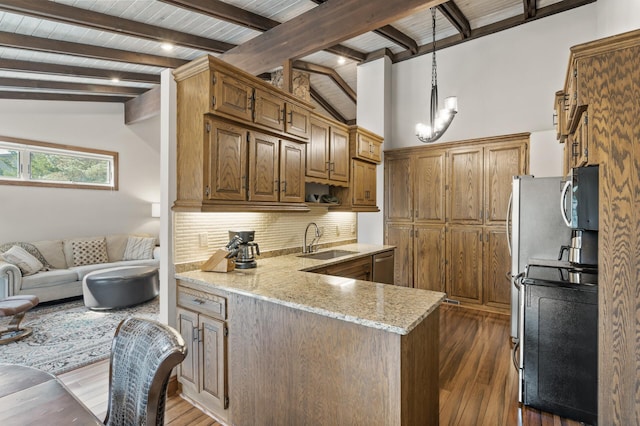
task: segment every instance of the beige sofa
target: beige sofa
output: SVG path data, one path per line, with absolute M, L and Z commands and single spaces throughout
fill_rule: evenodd
M 18 266 L 0 259 L 0 300 L 4 296 L 11 296 L 25 294 L 37 296 L 41 302 L 63 299 L 82 295 L 82 281 L 85 275 L 93 271 L 120 266 L 133 266 L 137 265 L 154 266 L 159 266 L 159 249 L 153 243 L 152 253 L 149 258 L 141 258 L 133 260 L 124 260 L 125 252 L 130 237 L 134 239 L 140 236 L 120 235 L 111 236 L 29 242 L 36 248 L 51 267 L 47 270 L 42 270 L 34 274 L 24 276 Z M 85 242 L 102 240 L 106 241 L 106 259 L 102 246 L 100 250 L 103 260 L 108 260 L 107 262 L 84 264 L 87 260 L 78 261 L 77 247 L 81 245 L 86 246 Z M 126 253 L 131 258 L 131 250 Z M 150 256 L 146 252 L 145 257 Z

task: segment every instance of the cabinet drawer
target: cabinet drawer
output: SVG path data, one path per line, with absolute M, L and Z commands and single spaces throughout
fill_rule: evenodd
M 198 312 L 206 314 L 212 317 L 224 320 L 226 317 L 226 298 L 207 293 L 185 288 L 178 288 L 178 305 Z

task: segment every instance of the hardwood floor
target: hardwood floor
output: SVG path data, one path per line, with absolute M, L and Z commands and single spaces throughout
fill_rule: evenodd
M 440 344 L 440 425 L 479 425 L 496 426 L 500 425 L 552 426 L 579 426 L 581 423 L 527 407 L 520 407 L 517 388 L 518 374 L 511 361 L 511 345 L 509 316 L 479 311 L 453 305 L 443 304 L 441 309 Z
M 526 407 L 522 409 L 517 402 L 517 373 L 511 361 L 511 349 L 509 316 L 483 312 L 445 304 L 441 308 L 440 345 L 440 424 L 465 426 L 476 425 L 499 426 L 579 426 L 580 423 Z M 108 362 L 104 361 L 63 374 L 59 378 L 100 418 L 105 418 L 108 393 Z M 190 425 L 221 426 L 216 421 L 177 395 L 168 398 L 164 424 L 173 426 Z

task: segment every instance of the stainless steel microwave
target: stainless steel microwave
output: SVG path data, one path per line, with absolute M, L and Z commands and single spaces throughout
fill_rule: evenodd
M 599 167 L 597 166 L 578 167 L 572 169 L 563 188 L 560 202 L 561 206 L 561 212 L 566 225 L 573 229 L 588 230 L 598 231 L 599 215 Z

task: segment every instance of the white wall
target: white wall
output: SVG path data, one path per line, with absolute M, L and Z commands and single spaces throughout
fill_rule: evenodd
M 448 130 L 439 142 L 451 141 L 524 132 L 535 132 L 553 129 L 552 119 L 554 95 L 564 84 L 570 46 L 596 39 L 596 3 L 581 7 L 443 50 L 437 52 L 439 94 L 442 101 L 446 96 L 458 96 L 459 112 Z M 431 73 L 431 54 L 395 64 L 392 68 L 392 124 L 390 145 L 395 148 L 421 145 L 413 133 L 417 122 L 428 122 L 429 97 Z
M 640 1 L 636 0 L 599 0 L 596 2 L 597 8 L 597 28 L 598 38 L 605 37 L 632 30 L 640 29 Z
M 357 112 L 357 121 L 358 125 L 384 137 L 383 150 L 389 148 L 391 121 L 391 112 L 388 107 L 391 101 L 391 60 L 386 57 L 359 66 L 357 72 L 357 91 L 358 95 Z M 376 190 L 377 204 L 381 211 L 377 213 L 358 213 L 358 241 L 362 243 L 377 244 L 382 244 L 384 239 L 383 211 L 384 197 L 384 169 L 381 164 L 377 169 L 377 185 Z
M 124 125 L 123 104 L 75 102 L 7 100 L 0 100 L 0 135 L 70 145 L 114 151 L 119 153 L 119 191 L 14 186 L 0 185 L 0 242 L 19 241 L 31 241 L 81 236 L 95 236 L 107 234 L 136 232 L 157 235 L 159 230 L 159 221 L 150 217 L 151 209 L 150 203 L 160 201 L 160 162 L 159 119 L 155 118 L 129 126 Z

